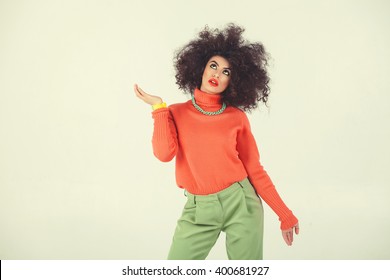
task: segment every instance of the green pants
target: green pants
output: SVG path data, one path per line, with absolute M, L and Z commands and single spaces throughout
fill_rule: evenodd
M 263 209 L 261 201 L 248 179 L 244 179 L 243 181 L 235 183 L 223 190 L 217 193 L 209 195 L 193 195 L 187 192 L 187 201 L 181 216 L 177 224 L 169 254 L 167 259 L 184 260 L 198 260 L 205 259 L 216 242 L 219 236 L 221 231 L 226 232 L 226 247 L 228 258 L 236 260 L 262 259 L 263 245 Z

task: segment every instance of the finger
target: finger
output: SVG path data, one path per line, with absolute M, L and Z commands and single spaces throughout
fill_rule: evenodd
M 287 245 L 289 245 L 289 240 L 288 242 L 287 236 L 284 232 L 282 235 L 284 240 Z
M 140 95 L 144 96 L 147 95 L 146 92 L 144 92 L 137 84 L 137 90 L 140 94 Z
M 139 85 L 134 85 L 134 91 L 137 97 L 143 100 L 144 102 L 146 97 L 142 92 L 142 90 L 137 86 Z
M 290 229 L 287 234 L 288 236 L 288 240 L 290 241 L 290 245 L 292 245 L 292 243 L 294 240 L 294 233 L 292 229 Z
M 287 231 L 286 234 L 287 238 L 289 242 L 289 246 L 290 245 L 292 241 L 291 238 L 291 231 Z
M 295 232 L 298 236 L 299 232 L 299 226 L 296 226 L 295 228 Z
M 291 239 L 288 231 L 285 231 L 282 233 L 284 240 L 288 246 L 291 246 Z
M 140 93 L 138 89 L 138 85 L 136 84 L 134 84 L 133 88 L 135 93 L 136 93 L 137 96 L 141 94 Z

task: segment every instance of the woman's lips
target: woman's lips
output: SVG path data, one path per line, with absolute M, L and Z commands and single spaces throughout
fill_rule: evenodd
M 212 78 L 207 82 L 211 85 L 209 86 L 216 87 L 217 87 L 219 83 L 218 82 L 216 79 Z

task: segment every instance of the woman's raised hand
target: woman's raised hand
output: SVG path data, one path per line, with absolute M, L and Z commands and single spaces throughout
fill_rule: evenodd
M 144 101 L 146 103 L 150 105 L 154 105 L 163 103 L 163 101 L 160 97 L 148 94 L 141 89 L 136 83 L 134 86 L 134 91 L 137 97 Z

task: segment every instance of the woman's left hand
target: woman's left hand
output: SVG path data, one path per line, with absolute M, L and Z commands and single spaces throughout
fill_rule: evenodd
M 299 223 L 298 223 L 291 228 L 286 230 L 282 230 L 282 235 L 284 240 L 288 246 L 291 246 L 293 241 L 294 230 L 295 230 L 295 234 L 299 235 Z

